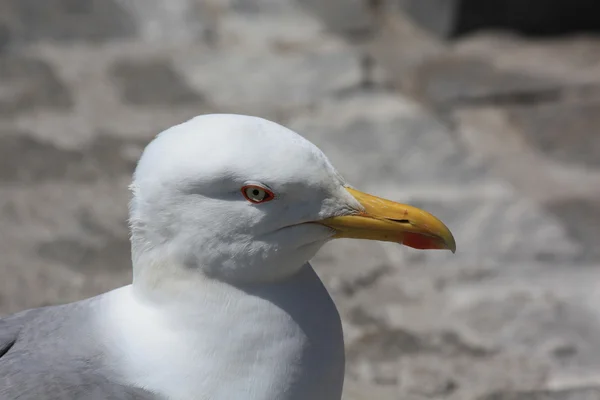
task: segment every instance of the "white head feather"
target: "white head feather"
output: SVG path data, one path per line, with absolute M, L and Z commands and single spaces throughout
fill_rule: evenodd
M 163 132 L 147 146 L 136 169 L 132 186 L 133 194 L 130 210 L 134 267 L 134 282 L 141 274 L 154 280 L 167 279 L 159 270 L 174 265 L 190 274 L 199 274 L 226 281 L 259 282 L 274 280 L 291 275 L 307 262 L 332 235 L 332 230 L 322 225 L 305 223 L 351 212 L 361 208 L 357 201 L 344 190 L 345 183 L 326 157 L 316 146 L 289 129 L 264 119 L 242 115 L 212 114 L 197 117 Z M 250 203 L 241 192 L 245 185 L 257 185 L 269 189 L 275 195 L 274 200 L 259 204 Z

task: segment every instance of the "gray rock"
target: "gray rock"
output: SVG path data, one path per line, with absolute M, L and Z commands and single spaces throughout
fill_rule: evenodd
M 419 24 L 430 30 L 437 35 L 444 37 L 450 37 L 456 34 L 458 27 L 458 20 L 460 17 L 460 7 L 463 2 L 462 0 L 427 0 L 423 1 L 417 0 L 397 0 L 400 5 L 410 17 L 414 19 Z
M 69 165 L 80 165 L 83 159 L 82 155 L 75 152 L 62 150 L 49 143 L 44 143 L 36 140 L 26 133 L 22 132 L 4 132 L 0 139 L 0 180 L 7 182 L 28 182 L 45 180 L 51 178 L 57 179 L 63 177 L 67 171 Z
M 130 245 L 128 235 L 123 235 L 120 237 L 108 237 L 101 241 L 97 240 L 87 243 L 83 241 L 79 237 L 67 238 L 60 238 L 39 244 L 37 252 L 40 258 L 47 262 L 56 262 L 73 269 L 80 273 L 89 273 L 101 269 L 107 272 L 114 270 L 119 270 L 129 272 L 131 268 L 130 261 Z
M 415 94 L 425 101 L 436 107 L 444 108 L 513 103 L 531 103 L 550 97 L 556 97 L 557 82 L 534 75 L 498 69 L 488 62 L 476 58 L 462 57 L 441 57 L 427 62 L 420 66 L 414 86 Z
M 325 2 L 317 0 L 296 0 L 303 8 L 312 13 L 320 19 L 328 30 L 341 35 L 352 41 L 368 38 L 373 33 L 375 26 L 375 22 L 374 17 L 369 6 L 369 2 L 362 0 L 329 1 Z
M 296 110 L 310 107 L 360 80 L 353 52 L 334 41 L 325 40 L 306 50 L 300 45 L 288 51 L 276 51 L 280 47 L 274 39 L 265 39 L 272 45 L 264 49 L 264 40 L 255 48 L 239 45 L 217 50 L 191 54 L 190 58 L 182 61 L 182 69 L 194 89 L 204 93 L 210 93 L 210 101 L 221 108 L 229 110 L 241 110 L 245 112 L 277 119 L 272 112 L 278 110 L 280 115 L 294 115 Z
M 93 180 L 131 174 L 137 160 L 126 153 L 136 146 L 141 151 L 145 141 L 128 140 L 112 135 L 99 135 L 85 149 L 67 149 L 59 148 L 55 144 L 35 138 L 30 134 L 24 132 L 6 131 L 0 137 L 0 180 L 9 183 L 33 183 L 62 180 L 73 181 L 84 181 L 88 182 Z
M 534 106 L 512 107 L 506 112 L 516 128 L 521 132 L 524 138 L 532 148 L 559 162 L 593 168 L 600 169 L 600 138 L 595 132 L 600 123 L 600 103 L 596 100 L 589 101 L 562 101 Z
M 476 358 L 484 358 L 493 355 L 492 351 L 463 342 L 455 332 L 444 332 L 426 335 L 420 335 L 401 329 L 381 326 L 377 329 L 371 330 L 366 334 L 353 342 L 348 348 L 347 355 L 351 362 L 357 359 L 365 359 L 378 362 L 397 361 L 404 357 L 417 353 L 424 354 L 437 354 L 447 356 L 462 356 Z
M 0 305 L 2 314 L 32 307 L 69 302 L 103 292 L 127 283 L 131 278 L 126 221 L 128 196 L 126 179 L 121 181 L 113 178 L 91 183 L 74 183 L 68 180 L 20 185 L 16 184 L 0 185 L 0 224 L 2 228 L 0 275 L 11 278 L 0 280 L 0 290 L 5 300 Z
M 542 390 L 538 391 L 509 392 L 503 391 L 490 394 L 480 397 L 480 400 L 594 400 L 600 398 L 600 388 L 589 387 L 591 388 L 580 388 L 555 391 L 546 391 Z
M 526 261 L 534 262 L 539 261 L 561 264 L 581 261 L 581 255 L 586 249 L 576 240 L 570 236 L 566 227 L 550 213 L 545 212 L 526 199 L 514 195 L 496 199 L 491 198 L 479 199 L 463 199 L 456 201 L 438 201 L 413 197 L 409 202 L 438 215 L 453 229 L 457 243 L 464 243 L 464 247 L 458 250 L 456 256 L 469 263 L 485 262 L 498 262 L 502 265 Z M 437 259 L 438 254 L 424 254 L 423 259 L 433 261 Z
M 436 184 L 449 185 L 481 183 L 486 173 L 486 166 L 475 159 L 468 156 L 460 146 L 455 143 L 446 127 L 436 119 L 419 109 L 415 104 L 397 99 L 394 95 L 383 93 L 366 93 L 325 104 L 315 112 L 304 115 L 290 121 L 291 125 L 318 144 L 329 154 L 342 173 L 356 186 L 368 187 L 374 184 L 390 187 L 401 185 L 403 194 L 408 195 L 412 186 L 429 187 L 434 188 Z
M 0 24 L 3 28 L 4 35 L 7 39 L 2 40 L 12 46 L 17 46 L 28 42 L 53 40 L 58 41 L 83 41 L 100 42 L 112 39 L 130 37 L 135 33 L 135 25 L 130 15 L 123 9 L 119 3 L 112 0 L 1 0 L 0 5 Z
M 122 60 L 113 65 L 110 72 L 116 88 L 121 92 L 121 99 L 133 105 L 149 105 L 178 106 L 204 102 L 204 97 L 192 89 L 168 62 L 159 60 L 133 61 Z
M 561 222 L 570 238 L 577 243 L 578 243 L 582 250 L 579 254 L 579 260 L 585 262 L 598 262 L 600 259 L 600 249 L 598 245 L 598 239 L 600 235 L 600 199 L 574 199 L 554 202 L 546 205 L 547 210 L 556 216 L 557 219 Z
M 0 116 L 9 116 L 23 113 L 40 108 L 61 111 L 67 111 L 73 106 L 73 102 L 70 89 L 62 82 L 48 63 L 34 58 L 8 55 L 0 56 Z

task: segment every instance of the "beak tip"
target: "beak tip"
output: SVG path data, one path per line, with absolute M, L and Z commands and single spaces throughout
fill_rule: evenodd
M 446 249 L 450 250 L 454 255 L 456 252 L 456 243 L 454 238 L 451 233 L 450 235 L 445 241 Z

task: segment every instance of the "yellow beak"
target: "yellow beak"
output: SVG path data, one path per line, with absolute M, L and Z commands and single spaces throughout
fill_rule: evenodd
M 346 188 L 351 195 L 364 207 L 364 211 L 352 215 L 331 217 L 317 222 L 333 229 L 337 232 L 334 238 L 352 238 L 394 242 L 418 249 L 448 249 L 454 253 L 456 249 L 454 237 L 445 224 L 432 215 L 415 207 L 398 203 L 361 192 L 351 188 Z

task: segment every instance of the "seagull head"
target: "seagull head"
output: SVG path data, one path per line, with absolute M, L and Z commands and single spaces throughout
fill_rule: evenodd
M 154 271 L 175 266 L 183 275 L 197 274 L 228 282 L 265 282 L 283 279 L 296 273 L 328 241 L 337 238 L 350 238 L 395 242 L 419 249 L 448 249 L 455 252 L 455 241 L 450 231 L 441 221 L 425 211 L 361 192 L 347 184 L 325 156 L 316 146 L 293 131 L 273 122 L 258 117 L 224 114 L 212 114 L 197 117 L 168 129 L 157 136 L 145 149 L 134 174 L 130 215 L 134 277 L 147 268 Z M 154 280 L 160 280 L 160 274 L 153 272 Z

